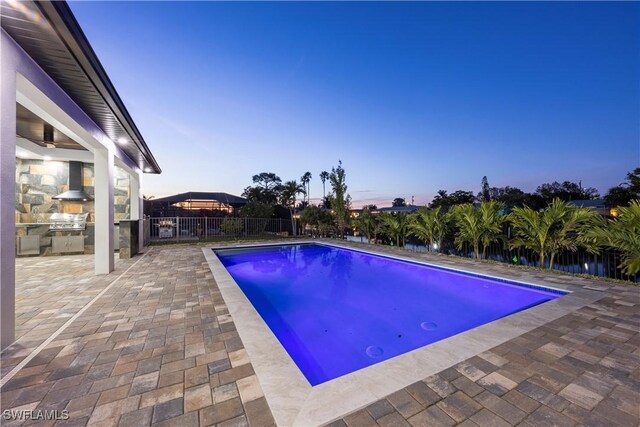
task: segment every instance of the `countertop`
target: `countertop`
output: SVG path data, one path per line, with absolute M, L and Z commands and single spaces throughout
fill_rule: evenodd
M 29 227 L 44 226 L 48 226 L 52 224 L 53 223 L 47 222 L 41 222 L 39 223 L 15 223 L 16 228 L 17 227 Z M 93 222 L 87 222 L 86 225 L 89 226 L 93 226 L 96 224 Z M 119 225 L 119 223 L 114 223 L 114 225 Z
M 24 227 L 43 226 L 47 226 L 53 224 L 50 222 L 40 222 L 38 223 L 15 223 L 16 228 L 17 227 Z M 139 220 L 120 220 L 114 223 L 114 225 L 119 225 L 119 221 L 126 221 L 128 222 L 137 221 Z M 89 226 L 89 225 L 94 226 L 96 222 L 87 222 L 86 225 Z

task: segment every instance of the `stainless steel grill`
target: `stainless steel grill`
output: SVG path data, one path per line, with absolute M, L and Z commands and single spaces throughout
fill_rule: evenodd
M 72 231 L 81 230 L 85 230 L 88 213 L 79 214 L 53 213 L 50 218 L 50 223 L 49 230 L 67 230 Z

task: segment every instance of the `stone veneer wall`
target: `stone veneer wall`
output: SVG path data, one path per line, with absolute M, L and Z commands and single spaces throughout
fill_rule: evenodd
M 79 233 L 85 236 L 85 253 L 94 253 L 94 228 L 92 224 L 95 220 L 94 201 L 61 201 L 52 199 L 52 197 L 68 190 L 68 162 L 56 161 L 48 161 L 16 158 L 16 192 L 15 209 L 16 235 L 20 236 L 37 234 L 41 235 L 41 254 L 48 256 L 51 252 L 51 236 L 62 236 L 70 232 L 50 232 L 47 227 L 52 213 L 88 213 L 87 221 L 89 224 L 84 232 Z M 122 219 L 130 219 L 130 179 L 128 174 L 122 169 L 116 166 L 114 173 L 114 218 L 116 222 Z M 83 170 L 83 189 L 89 196 L 94 196 L 94 169 L 93 164 L 85 163 Z M 21 226 L 21 224 L 38 224 L 44 224 L 40 226 Z
M 88 213 L 87 222 L 95 222 L 93 201 L 82 202 L 53 200 L 52 197 L 68 190 L 68 162 L 25 159 L 18 159 L 16 165 L 16 196 L 15 219 L 16 223 L 50 223 L 50 214 L 59 212 L 68 213 Z M 115 220 L 130 219 L 130 177 L 124 170 L 115 166 L 114 190 Z M 93 164 L 85 163 L 83 171 L 84 177 L 84 191 L 91 196 L 94 196 L 94 169 Z
M 15 217 L 16 223 L 49 223 L 51 214 L 60 212 L 67 213 L 88 213 L 87 222 L 94 222 L 94 201 L 80 202 L 74 202 L 53 200 L 52 197 L 68 190 L 68 162 L 35 160 L 35 159 L 18 159 L 16 165 L 16 196 Z M 84 190 L 88 195 L 94 196 L 93 177 L 93 164 L 84 164 Z

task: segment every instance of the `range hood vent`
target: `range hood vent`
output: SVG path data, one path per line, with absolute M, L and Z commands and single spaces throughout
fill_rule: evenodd
M 94 199 L 83 191 L 83 163 L 76 161 L 69 161 L 69 189 L 70 190 L 53 197 L 52 199 L 68 201 L 83 201 L 92 200 Z

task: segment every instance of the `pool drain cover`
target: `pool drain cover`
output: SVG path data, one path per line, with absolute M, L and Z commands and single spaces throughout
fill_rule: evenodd
M 368 346 L 366 350 L 366 354 L 370 357 L 373 358 L 377 358 L 383 355 L 383 349 L 377 346 Z
M 437 328 L 437 324 L 432 322 L 422 322 L 421 325 L 420 325 L 423 330 L 430 331 L 434 330 Z

